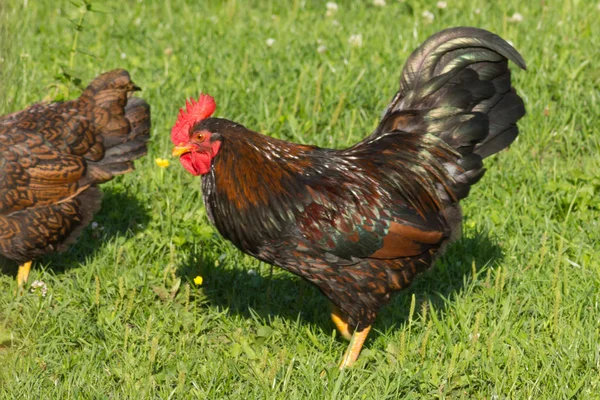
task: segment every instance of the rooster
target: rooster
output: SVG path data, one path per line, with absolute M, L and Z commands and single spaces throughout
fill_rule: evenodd
M 211 117 L 216 107 L 214 100 L 206 94 L 186 103 L 186 111 L 182 109 L 172 130 L 173 154 L 192 175 L 202 175 L 202 193 L 208 216 L 220 233 L 242 251 L 263 261 L 283 268 L 314 284 L 333 304 L 332 318 L 339 332 L 350 341 L 339 368 L 350 366 L 355 362 L 380 308 L 389 302 L 393 293 L 407 287 L 418 273 L 430 267 L 448 245 L 460 235 L 462 217 L 459 201 L 467 196 L 470 189 L 484 174 L 483 159 L 507 147 L 518 135 L 517 121 L 525 114 L 524 103 L 512 87 L 508 59 L 525 70 L 525 62 L 517 51 L 499 36 L 477 28 L 459 27 L 442 31 L 430 37 L 408 58 L 400 79 L 400 87 L 373 133 L 352 147 L 339 150 L 296 144 L 262 135 L 232 121 Z
M 139 89 L 125 70 L 115 70 L 100 75 L 84 90 L 79 99 L 61 103 L 38 103 L 24 110 L 0 118 L 0 254 L 20 264 L 17 276 L 18 288 L 22 287 L 27 280 L 33 260 L 48 253 L 65 250 L 91 221 L 101 202 L 101 192 L 96 185 L 133 170 L 133 161 L 146 153 L 146 143 L 149 138 L 150 120 L 150 108 L 144 100 L 128 96 Z

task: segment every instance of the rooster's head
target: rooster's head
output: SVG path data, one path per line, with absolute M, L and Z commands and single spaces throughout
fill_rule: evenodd
M 205 174 L 210 172 L 211 162 L 218 152 L 221 144 L 220 136 L 207 130 L 202 129 L 198 124 L 203 120 L 209 117 L 214 113 L 216 106 L 214 99 L 208 95 L 201 94 L 197 102 L 192 98 L 186 102 L 185 110 L 181 108 L 178 118 L 171 132 L 171 140 L 175 146 L 171 155 L 180 157 L 180 161 L 184 167 L 191 173 L 196 176 Z

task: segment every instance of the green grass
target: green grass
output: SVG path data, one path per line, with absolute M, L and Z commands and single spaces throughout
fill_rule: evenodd
M 600 10 L 595 2 L 579 0 L 532 2 L 449 1 L 446 10 L 424 0 L 391 1 L 382 9 L 367 1 L 341 1 L 334 17 L 325 17 L 325 1 L 112 1 L 96 4 L 84 17 L 74 58 L 70 61 L 79 9 L 67 1 L 9 0 L 0 5 L 0 91 L 0 114 L 12 112 L 44 98 L 73 97 L 95 75 L 118 66 L 128 69 L 152 108 L 153 125 L 149 156 L 137 162 L 137 171 L 102 186 L 105 198 L 96 229 L 88 228 L 77 245 L 64 254 L 37 261 L 29 281 L 44 280 L 49 290 L 44 298 L 39 291 L 14 296 L 16 266 L 8 265 L 0 276 L 0 398 L 337 398 L 392 399 L 397 398 L 600 399 L 600 115 L 600 38 Z M 513 43 L 528 62 L 528 72 L 514 70 L 514 84 L 526 102 L 528 114 L 520 123 L 521 135 L 510 149 L 489 160 L 487 174 L 464 203 L 464 235 L 432 269 L 382 311 L 356 367 L 341 373 L 335 368 L 347 343 L 335 335 L 326 300 L 312 287 L 288 273 L 250 259 L 219 237 L 207 222 L 198 181 L 175 162 L 165 170 L 155 166 L 155 157 L 170 158 L 169 131 L 184 100 L 202 90 L 214 95 L 218 104 L 217 114 L 276 137 L 325 146 L 343 147 L 370 133 L 397 87 L 400 70 L 408 54 L 431 33 L 454 25 L 472 25 L 492 30 Z M 362 33 L 363 47 L 351 48 L 347 38 Z M 427 9 L 436 16 L 430 24 L 421 15 Z M 523 14 L 523 22 L 510 22 L 514 12 Z M 198 288 L 191 279 L 203 275 L 205 283 Z

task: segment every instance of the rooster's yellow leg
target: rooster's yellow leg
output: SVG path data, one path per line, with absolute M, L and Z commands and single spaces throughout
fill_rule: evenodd
M 352 337 L 347 320 L 347 319 L 339 308 L 333 305 L 333 309 L 331 315 L 332 320 L 340 333 L 345 339 L 350 340 Z
M 20 287 L 21 289 L 26 282 L 27 282 L 32 263 L 33 262 L 29 261 L 19 266 L 17 277 L 17 281 L 19 289 Z
M 365 340 L 372 326 L 368 326 L 359 332 L 355 331 L 352 336 L 351 340 L 347 349 L 345 352 L 339 367 L 341 369 L 352 366 L 357 359 L 359 355 Z

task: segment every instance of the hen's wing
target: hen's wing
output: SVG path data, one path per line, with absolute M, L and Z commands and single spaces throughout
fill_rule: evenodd
M 145 153 L 150 121 L 149 106 L 141 99 L 128 99 L 128 93 L 138 89 L 131 81 L 127 72 L 123 70 L 116 70 L 104 74 L 95 79 L 82 94 L 79 99 L 65 103 L 37 104 L 21 112 L 4 117 L 0 121 L 0 246 L 0 250 L 6 257 L 22 262 L 51 251 L 61 250 L 76 238 L 82 227 L 86 226 L 100 206 L 101 193 L 93 186 L 132 169 L 132 161 Z

